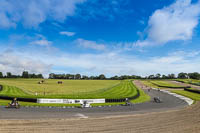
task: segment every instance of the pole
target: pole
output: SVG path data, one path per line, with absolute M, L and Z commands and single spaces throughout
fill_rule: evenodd
M 45 87 L 44 89 L 44 97 L 45 95 Z

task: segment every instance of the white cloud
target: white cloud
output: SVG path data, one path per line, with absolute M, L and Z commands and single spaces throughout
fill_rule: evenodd
M 0 13 L 0 27 L 6 28 L 15 27 L 18 23 L 22 23 L 24 25 L 28 27 L 37 27 L 39 24 L 44 22 L 49 19 L 57 21 L 62 22 L 67 18 L 67 16 L 73 16 L 76 8 L 76 4 L 78 4 L 83 2 L 86 0 L 28 0 L 30 1 L 24 0 L 1 0 L 0 3 L 0 8 L 1 6 Z
M 52 44 L 52 42 L 45 39 L 41 39 L 43 40 L 37 40 L 30 43 L 30 44 L 44 46 L 48 46 Z
M 75 43 L 84 48 L 87 48 L 97 50 L 101 50 L 99 51 L 104 50 L 106 49 L 106 48 L 105 44 L 95 42 L 95 41 L 86 40 L 82 39 L 77 39 L 75 42 Z
M 79 73 L 89 75 L 97 75 L 103 73 L 107 75 L 107 76 L 122 75 L 126 74 L 131 75 L 133 74 L 138 75 L 146 76 L 147 75 L 159 73 L 164 74 L 174 73 L 176 74 L 180 72 L 199 72 L 200 64 L 200 55 L 199 51 L 176 51 L 169 54 L 165 56 L 158 56 L 143 58 L 136 57 L 132 55 L 126 55 L 121 53 L 109 51 L 110 52 L 104 52 L 97 54 L 80 54 L 64 53 L 60 51 L 49 53 L 44 53 L 45 49 L 41 50 L 36 50 L 35 52 L 31 52 L 27 50 L 23 50 L 17 53 L 11 51 L 1 52 L 0 57 L 0 71 L 4 72 L 10 71 L 15 74 L 20 74 L 25 69 L 32 73 L 42 73 L 47 76 L 51 72 L 74 73 Z M 190 54 L 194 52 L 196 54 Z
M 65 71 L 71 72 L 72 69 L 74 71 L 73 72 L 91 75 L 97 75 L 103 73 L 109 76 L 114 75 L 133 74 L 146 76 L 147 75 L 159 73 L 164 74 L 174 73 L 176 74 L 180 72 L 192 72 L 196 71 L 199 72 L 200 62 L 199 64 L 200 60 L 199 54 L 194 56 L 191 59 L 190 53 L 189 55 L 187 51 L 183 52 L 177 51 L 178 52 L 169 53 L 169 55 L 160 57 L 150 57 L 145 59 L 141 59 L 130 55 L 127 56 L 120 53 L 110 52 L 109 53 L 105 52 L 100 54 L 63 54 L 58 57 L 51 57 L 49 61 L 54 64 L 54 68 L 58 67 L 59 68 L 64 68 L 63 71 L 67 70 Z M 192 52 L 196 52 L 194 51 L 189 51 Z
M 195 27 L 197 27 L 200 14 L 200 1 L 194 4 L 191 3 L 191 0 L 177 0 L 176 2 L 168 7 L 164 7 L 163 9 L 156 10 L 152 15 L 149 20 L 148 25 L 148 35 L 146 40 L 144 40 L 136 42 L 136 45 L 143 46 L 150 45 L 163 44 L 167 43 L 171 41 L 180 40 L 186 40 L 191 39 L 194 31 Z
M 75 32 L 64 31 L 60 32 L 61 35 L 65 35 L 70 37 L 75 35 Z
M 4 51 L 4 52 L 0 54 L 0 71 L 5 73 L 7 72 L 11 72 L 13 74 L 20 74 L 23 72 L 21 71 L 27 70 L 31 73 L 39 73 L 48 74 L 51 68 L 51 66 L 50 64 L 46 64 L 40 60 L 34 59 L 25 55 L 24 53 L 18 53 L 11 51 Z

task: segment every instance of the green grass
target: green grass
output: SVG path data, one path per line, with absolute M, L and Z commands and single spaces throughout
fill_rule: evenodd
M 114 81 L 116 80 L 105 80 L 107 81 L 102 80 L 96 81 L 98 80 L 64 80 L 64 84 L 62 85 L 58 85 L 57 82 L 59 80 L 46 80 L 45 82 L 45 86 L 48 86 L 50 90 L 46 89 L 46 91 L 47 95 L 41 95 L 35 96 L 34 93 L 35 91 L 43 88 L 43 85 L 36 84 L 39 79 L 1 79 L 0 82 L 3 86 L 3 90 L 0 93 L 1 96 L 19 97 L 30 98 L 64 98 L 73 99 L 77 98 L 84 99 L 102 98 L 111 99 L 117 99 L 131 97 L 137 95 L 137 88 L 132 82 L 132 80 Z M 21 102 L 19 103 L 23 106 L 80 106 L 80 104 L 43 104 L 35 103 Z M 139 89 L 140 95 L 140 97 L 136 99 L 131 101 L 133 103 L 139 103 L 148 101 L 150 98 L 149 96 L 145 94 L 143 90 Z M 92 104 L 92 106 L 97 106 L 116 105 L 125 104 L 125 102 L 120 102 L 118 103 L 110 103 L 96 104 Z M 0 105 L 7 105 L 10 101 L 8 100 L 0 100 Z M 52 92 L 51 93 L 52 86 L 59 86 L 57 89 L 59 88 L 56 93 Z M 40 87 L 35 89 L 37 90 L 34 90 L 34 86 L 38 86 Z M 74 93 L 69 89 L 73 89 L 71 88 L 77 89 L 73 91 Z M 83 89 L 87 87 L 91 87 L 91 88 L 85 89 Z M 93 84 L 95 89 L 91 89 L 93 86 Z M 24 88 L 26 87 L 31 87 L 28 89 Z M 29 83 L 33 85 L 32 89 L 30 84 Z M 58 93 L 57 92 L 63 92 L 62 94 Z M 69 84 L 69 87 L 66 85 Z M 74 87 L 70 87 L 73 86 L 74 84 Z
M 200 86 L 200 80 L 192 79 L 176 79 L 176 81 L 180 81 L 186 83 Z
M 83 99 L 92 98 L 90 99 L 97 98 L 105 98 L 109 99 L 116 98 L 116 99 L 121 98 L 131 97 L 137 94 L 137 91 L 135 87 L 132 83 L 132 81 L 126 80 L 122 81 L 108 80 L 63 80 L 63 84 L 58 86 L 57 81 L 59 80 L 47 80 L 46 79 L 45 84 L 37 84 L 38 79 L 1 79 L 0 82 L 3 86 L 3 90 L 0 93 L 0 95 L 5 96 L 17 97 L 32 98 L 62 98 L 75 99 L 73 98 L 79 99 L 77 98 Z M 43 92 L 41 93 L 37 96 L 33 95 L 35 94 L 34 92 L 41 92 L 37 90 L 44 90 L 43 87 L 45 86 L 49 89 L 45 89 L 46 95 L 43 95 Z
M 0 91 L 0 95 L 3 96 L 18 97 L 29 97 L 30 96 L 31 98 L 31 95 L 27 93 L 16 87 L 11 86 L 3 85 L 3 89 L 4 90 Z
M 170 92 L 176 93 L 182 95 L 186 97 L 188 97 L 196 101 L 200 101 L 200 94 L 195 93 L 187 91 L 181 90 L 173 90 Z
M 199 91 L 200 93 L 200 90 L 195 88 L 186 88 L 190 90 Z
M 95 91 L 102 89 L 109 88 L 120 83 L 120 81 L 116 80 L 63 80 L 49 79 L 45 79 L 45 83 L 43 84 L 38 84 L 39 81 L 41 81 L 41 79 L 0 79 L 0 84 L 4 85 L 11 86 L 19 88 L 25 93 L 31 95 L 35 95 L 35 93 L 38 93 L 39 96 L 43 96 L 45 90 L 46 95 L 50 95 L 48 96 L 55 95 L 61 95 L 66 94 L 71 95 L 75 94 L 88 92 Z M 57 84 L 58 81 L 62 81 L 64 83 L 62 84 Z
M 47 98 L 60 98 L 64 96 L 67 96 L 64 98 L 109 98 L 107 99 L 112 98 L 125 98 L 135 96 L 137 93 L 137 87 L 133 84 L 131 80 L 124 80 L 120 82 L 116 82 L 119 84 L 115 84 L 109 88 L 105 88 L 94 91 L 78 93 L 77 92 L 76 96 L 71 95 L 71 96 L 66 94 L 64 95 L 58 96 L 60 95 L 48 95 L 44 97 Z M 35 98 L 37 97 L 33 95 L 32 95 L 25 90 L 25 91 L 17 87 L 9 86 L 4 84 L 4 88 L 3 89 L 0 93 L 0 95 L 6 96 L 17 97 L 24 97 Z M 23 106 L 80 106 L 80 104 L 44 104 L 34 103 L 24 102 L 20 102 L 20 105 Z M 140 93 L 140 97 L 134 100 L 131 100 L 132 103 L 140 103 L 145 102 L 150 100 L 150 97 L 146 94 L 145 94 L 143 90 L 139 89 L 138 89 Z M 93 104 L 90 105 L 94 106 L 101 106 L 114 105 L 118 105 L 125 104 L 125 102 L 120 102 L 116 103 L 107 103 Z M 0 100 L 0 105 L 7 105 L 10 101 L 8 100 Z M 36 96 L 38 97 L 40 97 L 41 96 Z
M 142 83 L 147 86 L 150 87 L 154 88 L 158 88 L 158 85 L 157 87 L 154 83 L 153 85 L 150 81 L 152 80 L 143 80 Z
M 133 103 L 141 103 L 145 102 L 150 101 L 151 97 L 145 93 L 142 89 L 138 89 L 140 93 L 140 96 L 136 99 L 130 101 Z
M 184 88 L 184 86 L 177 85 L 172 83 L 167 82 L 167 81 L 153 80 L 149 82 L 151 82 L 151 83 L 159 87 L 173 88 Z

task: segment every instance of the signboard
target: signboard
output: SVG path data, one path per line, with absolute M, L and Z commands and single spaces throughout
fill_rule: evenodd
M 53 103 L 68 104 L 77 104 L 75 103 L 79 104 L 83 104 L 84 101 L 86 101 L 86 102 L 91 104 L 92 103 L 105 103 L 105 99 L 37 99 L 37 103 Z

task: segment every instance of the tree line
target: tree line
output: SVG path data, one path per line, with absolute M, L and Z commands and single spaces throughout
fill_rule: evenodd
M 49 79 L 84 79 L 82 80 L 86 79 L 85 80 L 89 79 L 94 80 L 110 80 L 108 79 L 112 80 L 116 80 L 131 79 L 139 79 L 143 78 L 141 76 L 137 76 L 133 75 L 132 76 L 126 75 L 119 76 L 115 76 L 108 78 L 103 74 L 101 74 L 97 76 L 89 76 L 78 74 L 56 74 L 53 73 L 49 74 Z
M 162 75 L 158 73 L 159 74 L 154 75 L 150 75 L 144 78 L 149 79 L 177 79 L 175 78 L 182 79 L 198 79 L 199 81 L 200 77 L 200 73 L 196 72 L 190 73 L 186 73 L 182 72 L 180 73 L 176 76 L 175 74 Z
M 98 76 L 89 76 L 78 74 L 55 74 L 53 73 L 49 74 L 49 79 L 81 79 L 85 80 L 83 79 L 100 80 L 116 80 L 133 79 L 178 79 L 176 78 L 181 79 L 189 79 L 187 78 L 194 79 L 200 79 L 200 73 L 196 72 L 190 73 L 186 73 L 183 72 L 179 73 L 176 77 L 176 75 L 172 73 L 173 74 L 163 75 L 159 74 L 159 73 L 155 75 L 151 75 L 144 77 L 139 76 L 135 75 L 128 75 L 116 76 L 118 75 L 108 78 L 103 74 L 101 74 Z
M 2 72 L 0 72 L 0 78 L 44 78 L 42 74 L 37 74 L 31 73 L 33 74 L 28 73 L 28 71 L 23 71 L 21 75 L 15 75 L 10 72 L 7 72 L 4 76 Z
M 186 73 L 182 72 L 177 75 L 173 74 L 163 75 L 159 74 L 151 75 L 144 77 L 139 76 L 135 75 L 126 75 L 109 77 L 109 78 L 107 77 L 103 74 L 101 74 L 97 76 L 89 76 L 78 74 L 55 74 L 53 73 L 49 74 L 49 79 L 81 79 L 85 80 L 89 79 L 94 80 L 116 80 L 133 79 L 177 79 L 175 78 L 182 79 L 200 79 L 200 73 L 196 72 L 190 73 Z M 27 71 L 23 71 L 21 75 L 15 75 L 10 72 L 7 72 L 4 76 L 2 72 L 0 72 L 0 78 L 44 78 L 42 74 L 36 74 L 32 73 L 32 74 Z

